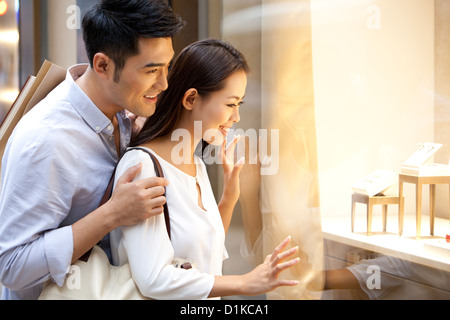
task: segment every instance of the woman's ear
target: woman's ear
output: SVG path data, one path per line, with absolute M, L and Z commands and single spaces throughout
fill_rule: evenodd
M 114 74 L 114 70 L 115 66 L 112 60 L 106 54 L 102 53 L 98 53 L 94 55 L 93 64 L 93 68 L 96 74 L 102 78 L 106 79 L 111 78 L 113 78 Z
M 196 89 L 192 88 L 186 91 L 182 101 L 183 103 L 184 108 L 188 110 L 193 110 L 193 109 L 199 98 L 198 92 Z

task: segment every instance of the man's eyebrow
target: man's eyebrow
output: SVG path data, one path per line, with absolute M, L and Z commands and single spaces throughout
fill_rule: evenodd
M 164 63 L 150 63 L 148 64 L 144 66 L 143 65 L 143 69 L 147 68 L 158 67 L 163 67 L 167 65 Z
M 143 69 L 147 68 L 158 67 L 164 67 L 167 65 L 164 63 L 150 63 L 148 64 L 144 66 L 143 65 Z M 174 57 L 169 63 L 168 65 L 171 65 L 173 63 L 174 59 Z

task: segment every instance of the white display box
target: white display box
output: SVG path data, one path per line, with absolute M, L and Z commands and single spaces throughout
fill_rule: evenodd
M 367 176 L 361 180 L 352 185 L 352 189 L 354 193 L 362 194 L 371 197 L 376 195 L 385 191 L 398 182 L 398 174 L 394 172 L 388 170 L 384 170 L 380 169 Z
M 419 145 L 418 150 L 405 162 L 401 166 L 401 173 L 409 175 L 418 176 L 450 176 L 450 169 L 449 165 L 439 164 L 433 163 L 434 154 L 442 147 L 442 144 L 434 143 L 424 143 Z

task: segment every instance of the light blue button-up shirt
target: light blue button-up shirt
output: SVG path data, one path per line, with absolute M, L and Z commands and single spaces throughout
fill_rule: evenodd
M 2 299 L 37 299 L 41 291 L 43 282 L 51 278 L 58 284 L 62 285 L 71 262 L 73 251 L 73 238 L 71 225 L 98 207 L 119 157 L 116 150 L 113 133 L 114 129 L 110 120 L 106 117 L 77 85 L 74 81 L 86 71 L 88 65 L 78 65 L 69 69 L 66 80 L 22 118 L 12 135 L 6 148 L 2 164 L 0 199 L 0 281 L 3 285 Z M 117 115 L 121 136 L 121 150 L 125 149 L 130 141 L 131 133 L 131 122 L 124 111 Z

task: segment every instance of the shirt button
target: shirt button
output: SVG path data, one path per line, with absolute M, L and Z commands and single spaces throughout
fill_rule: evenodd
M 95 129 L 97 130 L 95 131 L 100 131 L 100 127 L 98 126 L 97 125 Z
M 107 127 L 108 132 L 109 131 L 113 131 L 111 130 L 113 129 L 111 125 Z

